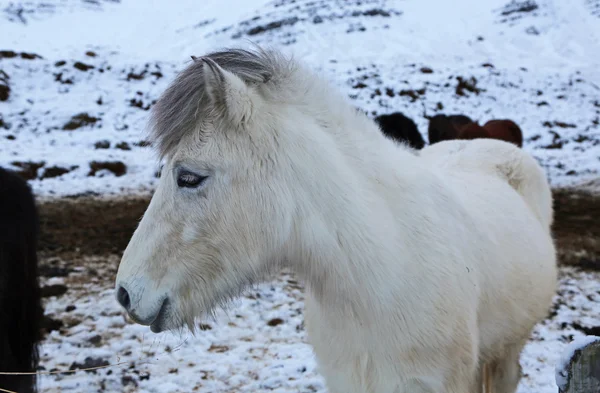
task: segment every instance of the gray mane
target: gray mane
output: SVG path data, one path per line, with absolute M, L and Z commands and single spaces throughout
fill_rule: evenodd
M 194 130 L 199 119 L 210 110 L 205 93 L 206 88 L 203 73 L 203 66 L 204 62 L 192 56 L 193 62 L 181 72 L 165 91 L 153 107 L 150 120 L 151 130 L 151 139 L 162 158 L 175 148 L 183 137 Z M 279 53 L 260 49 L 253 51 L 238 49 L 227 49 L 222 51 L 214 52 L 203 57 L 211 59 L 224 69 L 234 74 L 249 84 L 260 84 L 269 82 L 279 78 L 289 68 L 290 62 L 283 59 Z

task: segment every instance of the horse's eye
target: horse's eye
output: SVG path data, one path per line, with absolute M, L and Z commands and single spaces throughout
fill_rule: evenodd
M 177 183 L 178 187 L 189 188 L 197 188 L 205 181 L 207 177 L 198 175 L 187 171 L 183 171 L 178 174 Z

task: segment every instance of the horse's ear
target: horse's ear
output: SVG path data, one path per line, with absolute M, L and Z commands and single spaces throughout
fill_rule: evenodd
M 224 112 L 234 122 L 239 124 L 248 120 L 252 110 L 251 93 L 246 83 L 236 75 L 222 68 L 210 58 L 201 58 L 203 65 L 203 72 L 206 92 L 209 98 L 216 107 Z

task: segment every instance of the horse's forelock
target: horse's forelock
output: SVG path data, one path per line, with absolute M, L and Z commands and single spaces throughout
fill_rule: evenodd
M 203 66 L 204 62 L 199 58 L 192 56 L 192 62 L 174 80 L 153 107 L 150 121 L 151 129 L 151 138 L 161 157 L 164 157 L 174 150 L 182 138 L 195 130 L 199 121 L 214 109 L 207 97 Z M 290 69 L 290 61 L 284 59 L 278 52 L 265 50 L 258 48 L 257 50 L 229 49 L 211 53 L 203 57 L 211 60 L 223 69 L 232 73 L 248 84 L 264 84 L 280 78 Z

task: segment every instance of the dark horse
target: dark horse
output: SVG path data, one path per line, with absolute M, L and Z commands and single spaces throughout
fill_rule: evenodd
M 456 139 L 465 139 L 488 138 L 497 139 L 512 143 L 522 148 L 523 138 L 521 130 L 512 120 L 490 120 L 482 126 L 475 122 L 466 125 L 460 128 L 458 135 Z
M 43 313 L 38 279 L 37 256 L 36 249 L 39 230 L 38 214 L 33 194 L 26 182 L 16 174 L 0 168 L 0 372 L 35 372 L 39 361 L 38 346 L 41 336 L 40 330 Z M 0 388 L 23 393 L 36 392 L 36 375 L 0 375 Z
M 406 143 L 411 147 L 415 149 L 422 149 L 425 144 L 424 140 L 414 121 L 399 112 L 393 112 L 395 113 L 381 115 L 376 117 L 375 120 L 382 131 L 384 135 L 399 142 Z
M 456 139 L 460 128 L 465 125 L 472 123 L 474 121 L 466 115 L 450 115 L 438 114 L 430 119 L 428 130 L 428 135 L 429 143 L 432 144 L 446 140 Z

